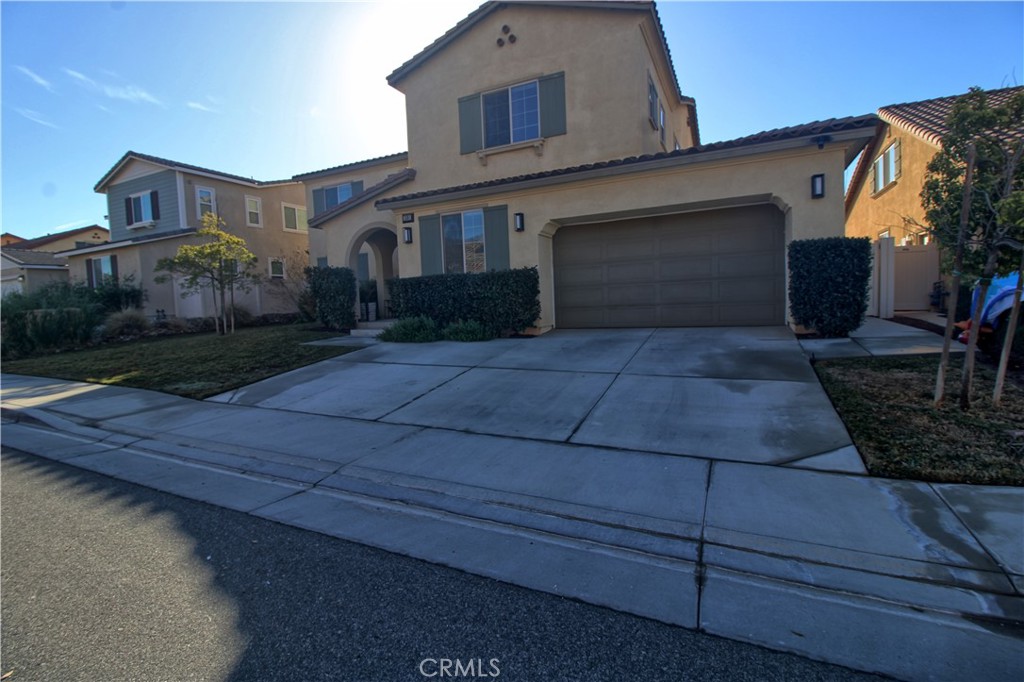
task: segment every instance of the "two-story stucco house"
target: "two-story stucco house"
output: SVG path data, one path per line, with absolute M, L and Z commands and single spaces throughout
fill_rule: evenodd
M 248 249 L 254 253 L 264 281 L 247 294 L 238 293 L 236 303 L 254 314 L 293 312 L 296 304 L 286 290 L 286 279 L 308 264 L 308 232 L 303 185 L 293 180 L 264 182 L 130 151 L 123 156 L 97 184 L 94 190 L 107 196 L 110 243 L 65 251 L 72 279 L 95 285 L 105 276 L 131 277 L 148 292 L 144 310 L 151 316 L 202 317 L 214 315 L 212 294 L 183 297 L 176 282 L 155 283 L 157 260 L 174 256 L 181 244 L 199 242 L 195 235 L 205 213 L 212 212 L 224 219 L 228 231 L 245 239 Z
M 69 249 L 105 243 L 110 235 L 107 229 L 97 225 L 91 225 L 29 239 L 24 239 L 5 232 L 0 242 L 0 292 L 4 295 L 11 292 L 31 293 L 53 282 L 67 282 L 69 278 L 67 259 L 55 254 Z
M 680 89 L 655 4 L 650 2 L 488 2 L 396 70 L 387 81 L 406 96 L 408 153 L 298 176 L 306 185 L 311 216 L 311 261 L 356 268 L 358 253 L 368 244 L 376 257 L 379 289 L 384 278 L 536 266 L 540 272 L 542 311 L 535 328 L 784 324 L 787 320 L 785 247 L 793 239 L 843 235 L 843 172 L 874 134 L 875 116 L 819 122 L 712 144 L 700 144 L 695 102 Z

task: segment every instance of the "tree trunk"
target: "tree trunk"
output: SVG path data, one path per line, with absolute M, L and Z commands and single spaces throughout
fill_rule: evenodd
M 992 278 L 995 273 L 998 259 L 998 251 L 991 251 L 988 255 L 978 290 L 977 306 L 972 317 L 968 343 L 964 362 L 959 400 L 961 410 L 966 411 L 970 409 L 970 392 L 972 388 L 978 337 L 980 333 L 982 314 Z
M 994 388 L 992 401 L 993 407 L 999 407 L 1001 403 L 1001 397 L 1011 351 L 1018 322 L 1022 295 L 1024 288 L 1024 250 L 1022 250 L 1021 261 L 1018 272 L 1018 278 L 1010 314 L 1008 319 Z
M 234 334 L 235 330 L 235 312 L 234 283 L 232 280 L 230 287 L 230 295 L 231 311 L 230 315 L 231 329 L 231 333 Z
M 942 353 L 937 375 L 934 397 L 934 406 L 939 406 L 944 399 L 945 377 L 949 362 L 950 348 L 955 327 L 955 316 L 958 303 L 964 247 L 968 225 L 973 176 L 976 154 L 975 144 L 971 143 L 968 147 L 967 165 L 964 184 L 956 251 L 954 259 L 952 289 L 947 307 L 947 320 Z

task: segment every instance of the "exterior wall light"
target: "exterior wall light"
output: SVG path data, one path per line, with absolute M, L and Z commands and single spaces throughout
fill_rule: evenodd
M 825 181 L 824 174 L 817 174 L 812 176 L 811 181 L 811 195 L 812 199 L 819 199 L 825 197 Z
M 514 227 L 515 231 L 519 232 L 523 232 L 525 229 L 525 217 L 524 213 L 518 212 L 514 214 Z
M 403 243 L 408 244 L 413 244 L 413 233 L 411 227 L 403 227 Z

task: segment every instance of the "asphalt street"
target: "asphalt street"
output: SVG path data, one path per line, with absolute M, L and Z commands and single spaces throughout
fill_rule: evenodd
M 462 679 L 541 680 L 865 680 L 877 678 L 795 656 L 710 636 L 468 574 L 147 489 L 4 448 L 2 459 L 2 582 L 0 672 L 8 681 L 139 680 L 452 680 L 461 665 Z

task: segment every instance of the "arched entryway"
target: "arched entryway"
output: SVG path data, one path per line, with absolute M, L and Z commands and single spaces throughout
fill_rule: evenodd
M 376 282 L 377 302 L 377 317 L 385 318 L 390 316 L 390 298 L 386 281 L 400 275 L 397 253 L 397 227 L 388 223 L 375 223 L 363 227 L 353 238 L 348 249 L 347 264 L 360 278 L 360 273 Z M 365 254 L 368 262 L 364 268 L 360 266 L 361 254 Z M 365 292 L 366 288 L 362 285 L 361 289 Z M 360 296 L 360 303 L 364 302 Z

